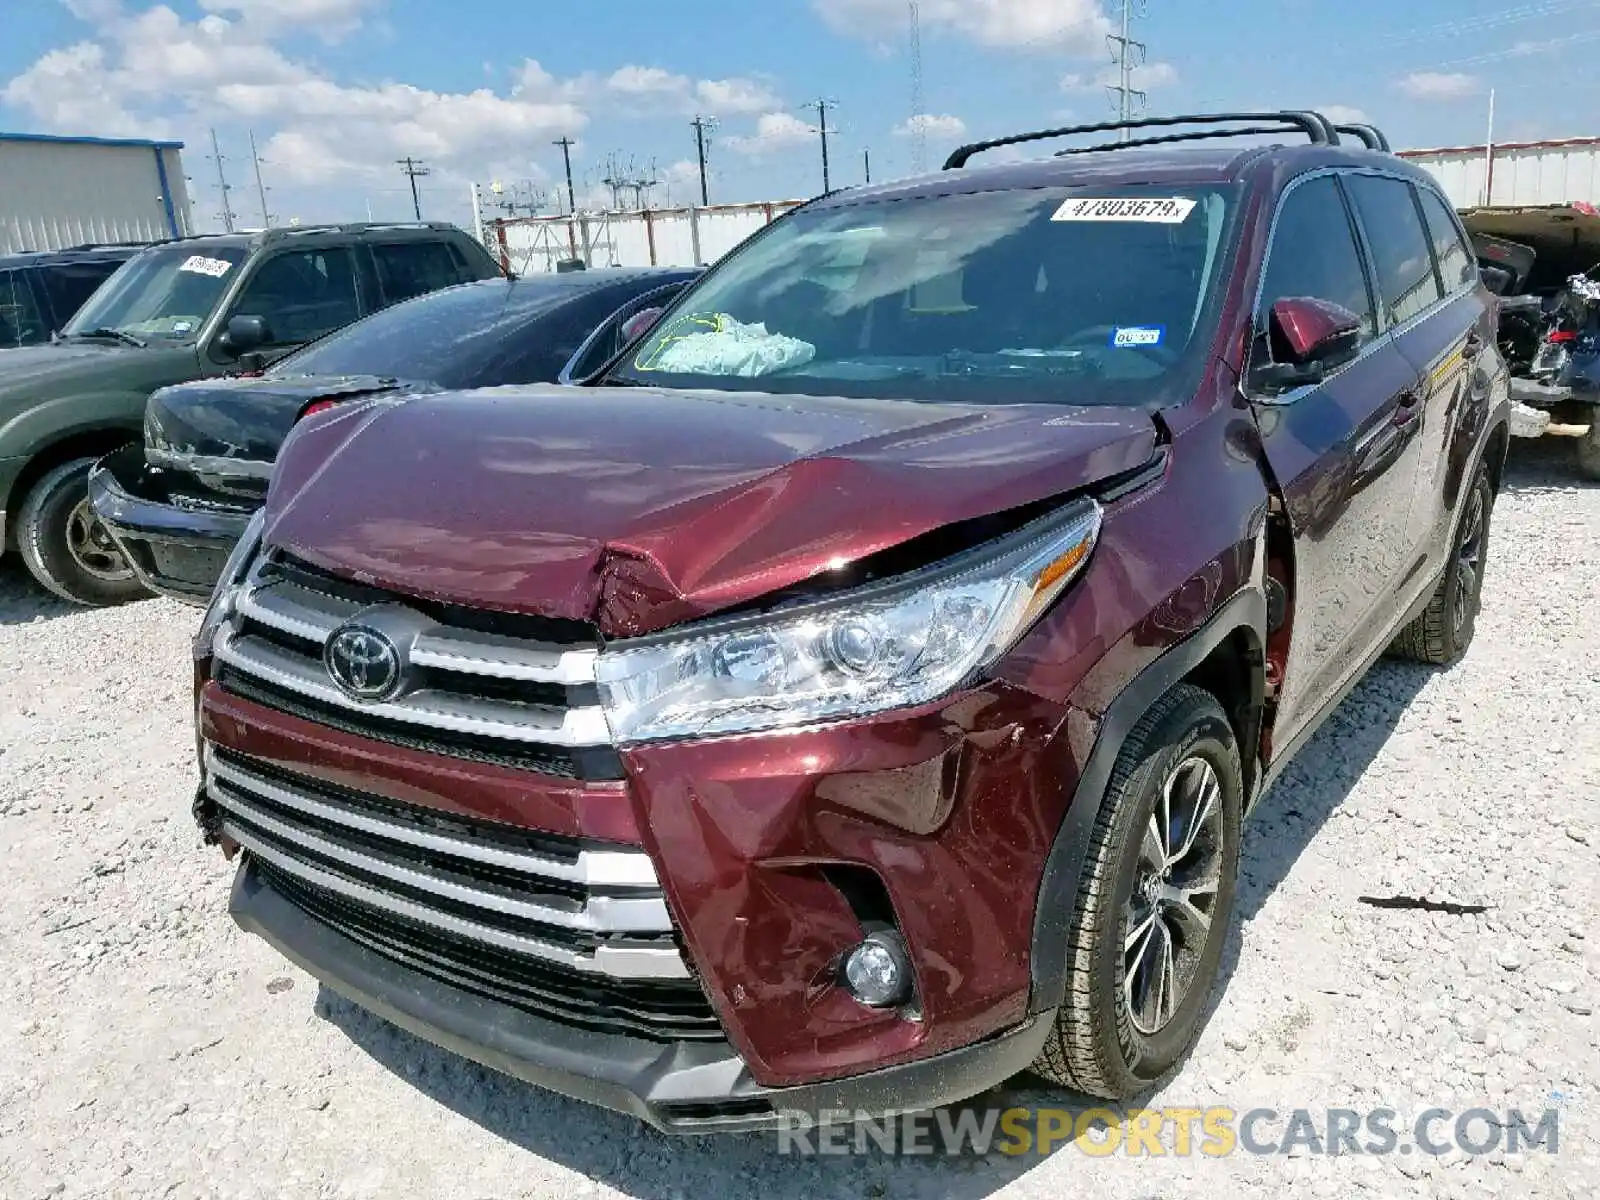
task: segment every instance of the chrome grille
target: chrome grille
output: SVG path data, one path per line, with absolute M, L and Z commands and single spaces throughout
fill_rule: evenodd
M 205 789 L 223 833 L 240 845 L 279 891 L 304 909 L 378 952 L 455 983 L 569 1023 L 670 1039 L 722 1036 L 721 1029 L 680 950 L 662 890 L 649 856 L 640 849 L 603 845 L 451 816 L 334 786 L 210 745 L 205 752 Z
M 219 685 L 247 699 L 354 732 L 440 754 L 528 767 L 578 779 L 617 779 L 622 773 L 599 702 L 595 676 L 598 648 L 592 633 L 583 641 L 560 643 L 522 634 L 547 630 L 568 636 L 587 628 L 578 623 L 505 616 L 515 634 L 465 626 L 460 611 L 341 580 L 301 565 L 265 557 L 253 568 L 212 646 Z M 409 624 L 407 683 L 401 693 L 382 702 L 353 698 L 334 682 L 323 662 L 323 646 L 340 627 L 364 614 L 402 615 Z

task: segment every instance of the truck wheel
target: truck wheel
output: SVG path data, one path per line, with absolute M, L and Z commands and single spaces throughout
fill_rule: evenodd
M 18 545 L 26 566 L 42 586 L 63 599 L 89 606 L 115 605 L 149 595 L 103 525 L 94 516 L 89 504 L 87 476 L 96 459 L 83 457 L 58 466 L 36 482 L 21 505 L 18 523 Z
M 1444 572 L 1426 608 L 1397 635 L 1387 650 L 1391 656 L 1432 665 L 1452 665 L 1470 647 L 1481 602 L 1482 577 L 1487 554 L 1493 498 L 1487 465 L 1480 463 L 1473 477 L 1471 487 L 1462 497 L 1463 507 Z
M 1230 723 L 1217 700 L 1203 689 L 1180 683 L 1141 718 L 1122 747 L 1095 825 L 1069 931 L 1067 1000 L 1057 1013 L 1056 1025 L 1033 1069 L 1048 1079 L 1092 1096 L 1120 1102 L 1147 1090 L 1178 1062 L 1196 1039 L 1217 974 L 1232 909 L 1237 873 L 1243 795 L 1239 753 Z
M 1592 419 L 1587 433 L 1577 441 L 1576 449 L 1579 471 L 1589 479 L 1600 480 L 1600 405 L 1592 409 Z

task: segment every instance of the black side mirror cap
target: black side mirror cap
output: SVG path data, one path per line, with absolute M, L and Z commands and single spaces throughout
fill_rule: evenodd
M 235 357 L 242 356 L 270 343 L 271 338 L 270 331 L 263 316 L 242 314 L 231 317 L 217 340 L 217 346 Z

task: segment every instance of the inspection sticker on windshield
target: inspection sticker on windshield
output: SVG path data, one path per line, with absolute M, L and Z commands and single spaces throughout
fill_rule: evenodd
M 1083 198 L 1068 200 L 1053 214 L 1052 221 L 1104 222 L 1135 222 L 1177 224 L 1184 222 L 1198 202 L 1194 199 L 1179 197 L 1162 198 Z
M 1118 327 L 1114 329 L 1110 342 L 1111 348 L 1144 347 L 1160 345 L 1163 340 L 1165 331 L 1164 326 L 1149 326 L 1145 327 Z
M 216 278 L 224 276 L 231 268 L 232 264 L 225 260 L 198 255 L 191 255 L 180 265 L 179 270 L 205 275 Z

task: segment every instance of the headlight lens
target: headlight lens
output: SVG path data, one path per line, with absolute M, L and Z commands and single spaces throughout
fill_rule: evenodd
M 1098 536 L 1102 510 L 1091 500 L 1035 522 L 1012 535 L 902 579 L 782 613 L 708 624 L 704 629 L 620 644 L 601 653 L 598 663 L 601 699 L 613 737 L 620 743 L 776 729 L 926 703 L 950 691 L 1008 651 L 1081 570 Z
M 194 643 L 196 658 L 211 654 L 213 640 L 218 630 L 231 614 L 234 599 L 261 544 L 266 512 L 264 508 L 258 510 L 252 517 L 228 558 L 206 609 Z

